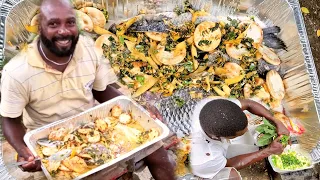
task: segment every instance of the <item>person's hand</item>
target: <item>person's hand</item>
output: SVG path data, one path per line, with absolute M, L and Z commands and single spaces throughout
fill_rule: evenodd
M 290 136 L 290 132 L 289 131 L 281 121 L 277 120 L 276 123 L 277 121 L 276 125 L 277 131 L 278 136 L 285 135 Z
M 269 153 L 271 154 L 269 155 L 274 154 L 278 155 L 282 153 L 285 147 L 283 147 L 283 146 L 280 141 L 280 140 L 282 137 L 283 136 L 278 136 L 266 149 L 268 153 Z
M 34 157 L 31 151 L 27 148 L 24 149 L 18 156 L 17 162 L 25 161 L 29 161 L 29 163 L 19 166 L 22 171 L 32 172 L 41 171 L 41 163 L 38 159 L 38 161 L 32 161 L 37 157 Z
M 145 107 L 146 109 L 150 114 L 152 118 L 156 118 L 160 120 L 161 121 L 163 121 L 163 118 L 161 114 L 158 109 L 154 106 L 147 104 Z

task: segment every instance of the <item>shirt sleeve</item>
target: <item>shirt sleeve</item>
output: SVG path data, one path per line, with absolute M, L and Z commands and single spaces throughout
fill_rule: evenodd
M 217 145 L 209 145 L 209 143 L 204 144 L 202 143 L 200 144 L 192 144 L 191 151 L 191 165 L 192 173 L 199 177 L 212 179 L 210 178 L 212 178 L 222 170 L 226 165 L 227 161 L 228 160 L 224 157 L 222 148 Z
M 193 129 L 197 132 L 192 132 L 192 140 L 190 157 L 190 161 L 192 173 L 202 178 L 213 178 L 221 169 L 225 168 L 227 161 L 226 157 L 224 155 L 225 149 L 221 146 L 221 142 L 208 141 L 202 136 L 200 132 L 195 130 L 196 128 Z
M 228 100 L 236 104 L 241 108 L 242 108 L 242 106 L 240 100 L 231 98 L 229 99 Z
M 96 53 L 98 58 L 97 68 L 96 75 L 93 85 L 93 89 L 97 91 L 103 91 L 106 89 L 107 85 L 117 82 L 117 77 L 113 69 L 110 64 L 109 60 L 104 57 L 105 56 L 99 53 L 95 50 Z
M 216 159 L 209 161 L 206 162 L 202 164 L 192 166 L 192 170 L 193 174 L 194 174 L 200 177 L 205 178 L 211 179 L 215 177 L 221 170 L 225 168 L 227 160 L 223 157 L 216 158 Z
M 16 118 L 22 115 L 23 110 L 27 104 L 29 99 L 28 96 L 27 92 L 20 82 L 19 82 L 11 76 L 10 75 L 5 69 L 2 73 L 0 88 L 1 88 L 1 99 L 0 110 L 1 116 L 11 118 Z

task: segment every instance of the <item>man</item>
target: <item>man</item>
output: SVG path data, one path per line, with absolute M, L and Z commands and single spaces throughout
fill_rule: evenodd
M 3 69 L 1 83 L 1 110 L 3 133 L 7 140 L 18 153 L 18 161 L 30 160 L 30 163 L 21 166 L 23 170 L 31 172 L 40 171 L 40 161 L 33 162 L 34 157 L 26 145 L 23 140 L 26 131 L 25 127 L 29 130 L 35 129 L 58 120 L 66 118 L 90 108 L 94 106 L 95 100 L 102 103 L 121 94 L 112 85 L 117 79 L 107 60 L 94 49 L 94 42 L 90 38 L 80 35 L 77 27 L 76 16 L 72 6 L 69 0 L 44 0 L 40 7 L 40 11 L 39 38 L 35 39 L 33 43 L 29 45 L 27 50 L 20 53 L 9 62 Z M 145 158 L 145 162 L 155 179 L 174 179 L 174 171 L 167 154 L 163 147 Z
M 268 110 L 257 102 L 250 100 L 224 99 L 215 99 L 209 98 L 201 101 L 195 108 L 193 116 L 193 127 L 191 153 L 191 164 L 192 172 L 196 175 L 203 178 L 218 180 L 223 179 L 240 179 L 240 175 L 238 174 L 237 170 L 244 168 L 254 163 L 262 160 L 272 154 L 281 154 L 284 148 L 279 141 L 282 135 L 289 135 L 289 132 L 286 128 L 280 121 L 276 120 Z M 252 134 L 254 130 L 248 127 L 248 120 L 246 114 L 242 111 L 246 110 L 258 116 L 264 117 L 274 123 L 277 128 L 277 134 L 280 136 L 272 142 L 267 148 L 260 150 L 254 144 Z

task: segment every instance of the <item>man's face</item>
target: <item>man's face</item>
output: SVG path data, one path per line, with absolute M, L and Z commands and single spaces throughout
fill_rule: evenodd
M 42 13 L 42 17 L 40 27 L 40 38 L 42 42 L 51 52 L 60 57 L 69 56 L 74 52 L 77 42 L 78 42 L 79 34 L 76 22 L 76 17 L 73 9 L 67 6 L 59 5 L 61 6 L 49 6 L 51 5 L 45 7 L 45 11 Z

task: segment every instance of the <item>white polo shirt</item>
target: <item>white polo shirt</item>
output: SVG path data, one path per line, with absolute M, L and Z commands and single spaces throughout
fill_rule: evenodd
M 215 99 L 210 98 L 200 101 L 196 106 L 192 118 L 192 134 L 191 159 L 191 165 L 192 173 L 197 176 L 210 179 L 217 175 L 226 165 L 227 161 L 227 156 L 235 157 L 238 152 L 233 152 L 236 150 L 231 150 L 231 153 L 229 147 L 234 140 L 236 146 L 240 147 L 245 146 L 245 150 L 241 150 L 240 154 L 246 154 L 247 149 L 250 149 L 251 153 L 259 149 L 255 146 L 253 141 L 247 144 L 252 144 L 252 145 L 245 145 L 238 142 L 243 136 L 241 136 L 229 141 L 229 140 L 223 138 L 219 139 L 222 141 L 212 139 L 207 136 L 202 129 L 199 121 L 199 117 L 201 109 L 210 101 L 223 98 L 217 98 Z M 235 99 L 225 99 L 237 104 L 241 109 L 241 104 L 239 100 Z M 252 134 L 248 131 L 243 137 L 247 138 Z

